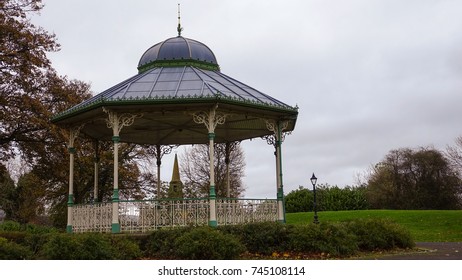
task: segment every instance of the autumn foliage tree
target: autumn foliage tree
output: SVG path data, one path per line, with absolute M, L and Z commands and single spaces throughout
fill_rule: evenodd
M 56 114 L 83 101 L 91 96 L 89 84 L 58 75 L 47 57 L 47 53 L 58 51 L 60 47 L 54 35 L 31 23 L 29 18 L 31 14 L 39 12 L 43 7 L 42 0 L 1 0 L 0 6 L 0 164 L 3 168 L 3 181 L 0 185 L 0 206 L 7 214 L 7 218 L 25 222 L 34 222 L 43 214 L 51 215 L 53 223 L 58 226 L 65 225 L 69 179 L 68 170 L 69 163 L 67 147 L 67 131 L 50 123 L 50 119 Z M 94 153 L 92 141 L 87 139 L 79 139 L 76 144 L 77 152 L 76 165 L 75 198 L 77 203 L 90 201 L 93 188 Z M 147 182 L 140 182 L 143 178 L 136 161 L 143 152 L 138 146 L 125 144 L 121 148 L 121 197 L 140 198 L 144 194 L 141 188 Z M 112 193 L 112 160 L 110 143 L 102 143 L 100 151 L 101 160 L 100 165 L 99 200 L 108 199 Z M 17 182 L 12 181 L 3 163 L 12 159 L 19 160 L 27 165 L 26 171 L 20 175 Z

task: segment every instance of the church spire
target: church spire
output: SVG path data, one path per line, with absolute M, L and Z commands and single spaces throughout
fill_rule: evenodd
M 168 193 L 168 197 L 171 198 L 182 198 L 183 196 L 183 183 L 181 182 L 179 168 L 177 156 L 175 153 L 174 165 L 173 166 L 172 178 L 169 185 Z
M 179 182 L 181 181 L 180 178 L 179 168 L 178 163 L 177 154 L 175 154 L 173 169 L 171 182 Z

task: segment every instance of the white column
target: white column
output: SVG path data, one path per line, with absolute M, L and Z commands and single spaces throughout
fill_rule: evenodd
M 69 189 L 67 206 L 67 223 L 66 230 L 69 234 L 73 232 L 73 216 L 72 209 L 74 202 L 74 193 L 73 195 L 74 187 L 74 168 L 75 154 L 76 150 L 74 146 L 77 137 L 83 125 L 79 127 L 74 127 L 69 130 L 68 149 L 70 157 L 69 158 Z
M 218 124 L 222 124 L 225 122 L 226 116 L 225 114 L 217 113 L 216 111 L 218 104 L 208 112 L 199 112 L 193 114 L 193 120 L 197 123 L 202 123 L 207 127 L 208 131 L 209 144 L 210 176 L 209 201 L 209 226 L 213 227 L 217 227 L 216 210 L 216 194 L 215 185 L 214 162 L 214 149 L 215 129 Z
M 95 152 L 94 163 L 94 183 L 93 198 L 94 202 L 97 202 L 98 200 L 98 192 L 99 174 L 99 151 L 98 142 L 99 141 L 95 140 L 94 147 Z
M 214 227 L 218 226 L 217 225 L 216 212 L 216 196 L 215 183 L 214 162 L 214 142 L 215 134 L 213 129 L 211 133 L 210 130 L 208 135 L 209 139 L 209 145 L 210 175 L 210 186 L 209 193 L 210 205 L 210 209 L 209 226 Z
M 68 150 L 70 155 L 69 176 L 69 188 L 68 199 L 67 206 L 68 204 L 67 211 L 68 211 L 67 216 L 67 225 L 66 230 L 68 233 L 72 233 L 73 229 L 72 230 L 73 220 L 72 210 L 74 198 L 73 195 L 74 175 L 74 160 L 75 148 L 73 147 L 69 147 Z
M 117 112 L 114 112 L 105 108 L 102 109 L 108 114 L 108 118 L 106 121 L 108 127 L 113 129 L 113 135 L 112 139 L 113 143 L 113 159 L 114 163 L 113 178 L 113 185 L 112 208 L 112 233 L 119 233 L 121 229 L 119 219 L 119 178 L 118 180 L 119 175 L 118 171 L 119 167 L 119 153 L 120 132 L 123 127 L 132 125 L 135 119 L 142 116 L 142 114 L 132 114 L 124 113 L 119 116 Z
M 118 150 L 120 138 L 118 134 L 112 137 L 113 145 L 113 162 L 114 160 L 113 169 L 113 185 L 112 208 L 112 233 L 120 233 L 119 213 L 118 208 L 119 210 L 119 188 L 118 181 L 119 183 L 118 176 L 119 161 L 118 156 Z

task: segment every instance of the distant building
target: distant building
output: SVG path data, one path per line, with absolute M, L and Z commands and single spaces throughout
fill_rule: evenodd
M 175 154 L 174 164 L 173 167 L 172 178 L 169 185 L 168 193 L 168 197 L 171 198 L 183 198 L 183 184 L 180 178 L 180 174 L 179 169 L 177 155 Z

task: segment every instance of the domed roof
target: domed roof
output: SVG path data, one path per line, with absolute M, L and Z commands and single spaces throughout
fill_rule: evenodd
M 154 45 L 147 50 L 142 56 L 138 64 L 138 69 L 140 73 L 155 67 L 175 67 L 189 65 L 195 66 L 199 68 L 210 70 L 215 70 L 219 71 L 219 67 L 215 56 L 209 47 L 198 41 L 180 36 L 173 37 Z

